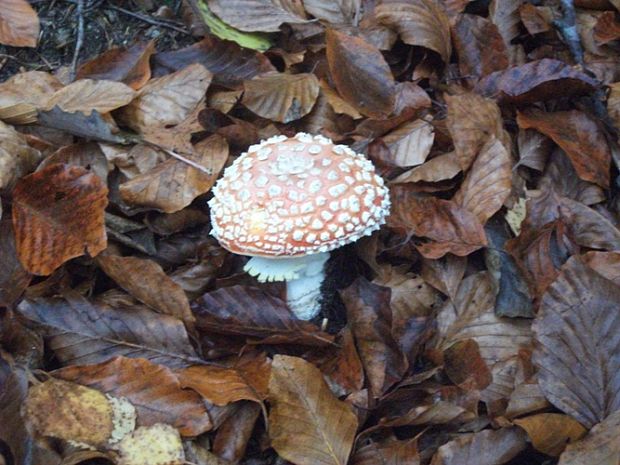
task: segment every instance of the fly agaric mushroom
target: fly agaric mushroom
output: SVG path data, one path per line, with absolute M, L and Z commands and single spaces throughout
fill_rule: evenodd
M 287 303 L 297 317 L 305 320 L 313 318 L 320 310 L 320 287 L 324 277 L 323 268 L 330 251 L 369 235 L 384 223 L 390 207 L 388 190 L 368 159 L 343 145 L 334 145 L 331 140 L 323 136 L 298 133 L 295 137 L 276 136 L 249 147 L 248 152 L 242 154 L 225 171 L 212 190 L 214 196 L 210 201 L 212 232 L 222 246 L 231 252 L 252 257 L 243 269 L 260 281 L 287 281 Z

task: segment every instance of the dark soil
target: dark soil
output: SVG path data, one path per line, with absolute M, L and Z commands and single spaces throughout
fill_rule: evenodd
M 157 50 L 175 49 L 196 42 L 189 33 L 187 28 L 181 20 L 181 0 L 83 0 L 84 39 L 78 57 L 78 65 L 114 47 L 130 45 L 136 41 L 156 39 Z M 55 72 L 64 67 L 71 67 L 75 52 L 78 33 L 78 0 L 34 0 L 30 2 L 37 11 L 42 25 L 38 48 L 14 48 L 0 45 L 0 82 L 21 71 L 37 70 Z

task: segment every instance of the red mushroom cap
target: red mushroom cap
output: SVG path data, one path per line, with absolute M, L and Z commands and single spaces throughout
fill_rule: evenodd
M 270 257 L 299 256 L 332 250 L 370 234 L 384 223 L 390 207 L 388 190 L 383 181 L 375 172 L 373 164 L 362 155 L 343 145 L 334 145 L 329 138 L 299 133 L 294 137 L 277 136 L 250 147 L 247 153 L 242 153 L 224 173 L 213 188 L 214 197 L 210 202 L 213 234 L 225 248 L 237 254 Z

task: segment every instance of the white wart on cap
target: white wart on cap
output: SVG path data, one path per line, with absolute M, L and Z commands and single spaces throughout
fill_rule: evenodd
M 300 133 L 293 137 L 277 136 L 252 146 L 229 166 L 213 189 L 214 196 L 210 203 L 213 234 L 226 249 L 242 255 L 273 257 L 290 257 L 329 251 L 370 234 L 384 223 L 389 210 L 389 195 L 382 178 L 376 175 L 373 164 L 362 155 L 343 145 L 334 145 L 329 138 Z

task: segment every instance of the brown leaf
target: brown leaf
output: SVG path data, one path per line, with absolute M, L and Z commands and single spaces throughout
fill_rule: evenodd
M 211 429 L 212 425 L 203 402 L 197 393 L 182 388 L 178 380 L 171 370 L 163 366 L 138 358 L 127 358 L 120 356 L 99 364 L 67 367 L 53 372 L 54 376 L 95 389 L 119 398 L 124 397 L 135 407 L 138 414 L 138 426 L 149 426 L 159 423 L 166 423 L 178 428 L 180 433 L 185 436 L 195 436 Z
M 512 67 L 504 71 L 498 71 L 487 76 L 476 85 L 476 91 L 487 97 L 494 98 L 501 103 L 522 104 L 557 98 L 558 92 L 566 96 L 576 96 L 592 92 L 597 85 L 596 81 L 589 76 L 575 69 L 571 66 L 559 60 L 546 58 L 521 65 Z
M 190 64 L 199 63 L 212 73 L 214 83 L 224 84 L 228 86 L 237 84 L 244 80 L 252 78 L 260 74 L 267 73 L 276 69 L 265 56 L 261 53 L 242 47 L 231 41 L 221 40 L 211 35 L 207 35 L 203 40 L 191 46 L 176 50 L 157 53 L 153 57 L 154 64 L 163 68 L 168 71 L 179 71 Z
M 570 417 L 566 415 L 550 413 L 544 413 L 514 420 L 514 423 L 524 429 L 528 434 L 533 445 L 536 449 L 544 454 L 557 457 L 562 453 L 568 442 L 575 442 L 586 434 L 587 430 L 579 423 Z
M 41 153 L 37 150 L 29 146 L 24 136 L 18 132 L 11 126 L 7 125 L 0 121 L 0 192 L 5 191 L 10 191 L 19 179 L 34 170 L 41 158 Z
M 417 182 L 435 182 L 442 181 L 454 178 L 462 170 L 455 152 L 448 153 L 439 155 L 412 169 L 403 173 L 390 182 L 394 184 L 398 183 Z
M 403 229 L 417 236 L 429 238 L 431 242 L 416 245 L 421 254 L 428 258 L 440 258 L 449 252 L 459 256 L 465 256 L 487 245 L 486 237 L 482 226 L 478 219 L 471 213 L 453 202 L 431 197 L 415 197 L 399 186 L 395 186 L 391 191 L 392 205 L 392 210 L 388 220 L 388 226 L 394 229 Z
M 469 339 L 473 339 L 478 344 L 481 356 L 490 367 L 497 362 L 516 355 L 522 346 L 528 346 L 531 342 L 531 335 L 530 324 L 528 320 L 497 317 L 494 312 L 495 292 L 491 280 L 486 272 L 480 272 L 469 276 L 463 280 L 453 302 L 448 301 L 437 315 L 438 335 L 436 347 L 441 350 L 445 350 L 457 342 Z
M 246 402 L 242 402 L 236 405 L 237 411 L 225 420 L 223 424 L 219 427 L 213 443 L 213 452 L 219 457 L 232 463 L 237 463 L 243 459 L 248 443 L 252 436 L 255 424 L 261 411 L 260 406 L 254 403 Z
M 361 4 L 361 0 L 304 0 L 303 4 L 306 11 L 313 16 L 333 24 L 351 24 L 357 19 L 360 13 Z
M 246 336 L 257 338 L 264 344 L 273 344 L 286 343 L 323 346 L 331 344 L 333 337 L 320 331 L 318 327 L 308 322 L 296 319 L 283 301 L 271 296 L 256 288 L 240 286 L 232 286 L 214 291 L 206 294 L 192 304 L 192 309 L 197 320 L 196 324 L 198 329 L 222 334 Z
M 559 210 L 562 219 L 575 242 L 582 246 L 596 249 L 611 250 L 620 250 L 620 232 L 612 222 L 597 211 L 571 199 L 564 197 L 560 199 Z
M 465 273 L 467 265 L 467 259 L 450 254 L 439 260 L 423 259 L 421 274 L 422 278 L 429 284 L 447 296 L 454 300 L 461 282 Z
M 593 36 L 596 42 L 600 44 L 606 44 L 620 38 L 620 23 L 616 18 L 616 12 L 608 11 L 599 16 L 593 30 Z
M 620 253 L 616 252 L 604 252 L 590 251 L 583 255 L 583 259 L 584 263 L 607 279 L 613 282 L 620 287 Z
M 122 110 L 122 120 L 135 131 L 142 132 L 153 127 L 161 127 L 181 123 L 195 108 L 204 97 L 212 77 L 212 73 L 199 64 L 193 64 L 172 74 L 150 80 L 139 92 L 137 97 Z
M 500 465 L 508 462 L 527 446 L 526 435 L 521 429 L 516 428 L 504 428 L 496 431 L 490 430 L 485 430 L 477 433 L 464 435 L 440 447 L 434 456 L 431 465 L 461 465 L 469 462 L 474 456 L 477 465 Z
M 620 434 L 620 412 L 616 411 L 602 422 L 594 426 L 586 436 L 576 443 L 567 445 L 565 450 L 560 457 L 559 465 L 612 465 L 616 463 L 620 460 L 620 444 L 617 439 Z
M 481 224 L 485 224 L 502 206 L 511 193 L 512 183 L 512 160 L 510 154 L 504 145 L 492 135 L 481 149 L 479 153 L 459 190 L 453 198 L 454 202 L 476 215 Z
M 108 178 L 108 163 L 105 156 L 97 144 L 93 142 L 83 142 L 62 147 L 52 154 L 46 157 L 38 166 L 36 170 L 40 170 L 49 165 L 56 163 L 62 163 L 70 165 L 81 166 L 90 171 L 94 172 L 102 181 L 106 186 Z
M 316 101 L 320 89 L 318 80 L 314 74 L 307 73 L 293 74 L 274 73 L 260 76 L 244 82 L 244 93 L 242 99 L 242 103 L 255 113 L 264 118 L 284 123 L 288 123 L 299 119 L 310 112 Z
M 138 42 L 126 48 L 124 47 L 112 48 L 92 59 L 82 64 L 77 71 L 76 79 L 87 79 L 117 81 L 124 83 L 133 89 L 138 90 L 144 86 L 151 77 L 151 70 L 149 62 L 151 56 L 155 51 L 155 40 L 145 42 Z
M 444 362 L 444 367 L 446 374 L 454 384 L 461 386 L 465 389 L 471 389 L 472 387 L 481 391 L 489 385 L 493 379 L 491 372 L 485 361 L 481 357 L 478 345 L 474 339 L 465 339 L 457 342 L 445 350 L 443 354 Z
M 193 323 L 195 319 L 191 312 L 188 299 L 181 287 L 166 275 L 160 265 L 151 260 L 134 257 L 122 257 L 110 254 L 98 257 L 97 262 L 104 272 L 131 295 L 160 313 L 176 317 L 188 323 Z
M 277 32 L 283 23 L 297 24 L 306 23 L 305 18 L 299 17 L 295 9 L 293 0 L 208 0 L 207 2 L 210 9 L 214 13 L 226 23 L 235 28 L 244 31 Z
M 83 79 L 74 82 L 60 89 L 50 96 L 42 110 L 47 111 L 52 110 L 56 105 L 62 110 L 69 113 L 80 112 L 87 115 L 94 111 L 101 113 L 106 113 L 126 105 L 132 101 L 136 95 L 135 91 L 130 87 L 120 82 L 101 80 Z
M 418 451 L 417 440 L 411 439 L 400 441 L 396 440 L 386 441 L 379 443 L 373 442 L 357 447 L 351 459 L 351 465 L 374 465 L 378 464 L 389 465 L 419 465 L 420 461 Z
M 0 43 L 11 46 L 20 47 L 36 47 L 38 41 L 40 25 L 38 15 L 26 0 L 3 0 L 0 12 Z
M 0 261 L 0 307 L 11 307 L 28 285 L 31 279 L 31 275 L 26 271 L 18 260 L 12 224 L 10 218 L 6 217 L 0 220 L 0 257 L 3 257 Z
M 548 400 L 588 428 L 603 420 L 620 408 L 620 358 L 615 356 L 620 349 L 619 329 L 620 321 L 617 317 L 617 304 L 620 300 L 620 288 L 585 265 L 579 257 L 572 257 L 562 268 L 560 275 L 548 289 L 542 300 L 540 309 L 533 327 L 537 344 L 534 354 L 534 361 L 539 368 L 539 380 L 540 386 Z
M 347 309 L 347 320 L 357 344 L 360 358 L 369 381 L 371 394 L 375 397 L 379 397 L 394 384 L 401 379 L 407 368 L 407 361 L 391 333 L 392 325 L 392 317 L 389 304 L 390 300 L 390 289 L 370 283 L 363 278 L 359 278 L 340 293 Z
M 17 310 L 27 319 L 45 329 L 45 337 L 56 358 L 64 365 L 77 364 L 91 364 L 103 362 L 114 356 L 144 358 L 173 368 L 202 363 L 189 341 L 188 335 L 181 321 L 170 316 L 158 314 L 145 307 L 138 306 L 114 308 L 104 305 L 95 305 L 74 292 L 65 293 L 65 298 L 42 298 L 22 300 Z
M 504 140 L 501 114 L 499 108 L 495 102 L 473 93 L 451 96 L 446 94 L 445 98 L 448 105 L 447 126 L 453 140 L 456 154 L 463 171 L 468 170 L 475 158 L 490 136 L 494 135 L 500 141 Z
M 16 74 L 0 84 L 0 108 L 10 107 L 11 105 L 22 104 L 28 104 L 35 108 L 41 108 L 51 94 L 63 87 L 63 84 L 54 76 L 48 73 L 40 71 L 29 71 Z
M 435 0 L 413 0 L 408 2 L 400 0 L 385 0 L 375 8 L 375 15 L 379 23 L 388 26 L 397 32 L 404 43 L 427 48 L 438 53 L 444 62 L 449 63 L 451 51 L 450 27 L 448 17 Z
M 329 28 L 326 35 L 327 46 L 326 51 L 330 73 L 341 96 L 361 113 L 372 118 L 386 118 L 394 111 L 396 102 L 396 85 L 389 66 L 380 51 L 372 45 L 358 37 L 350 36 Z
M 194 153 L 183 155 L 187 158 L 212 171 L 210 175 L 193 167 L 186 163 L 175 158 L 170 158 L 149 171 L 134 178 L 120 185 L 120 194 L 123 200 L 130 205 L 138 205 L 158 209 L 167 213 L 171 213 L 180 210 L 190 204 L 196 197 L 209 191 L 215 182 L 228 157 L 228 146 L 225 140 L 219 135 L 214 135 L 197 144 L 193 149 Z
M 496 26 L 503 39 L 508 51 L 510 64 L 514 64 L 525 61 L 525 55 L 522 45 L 518 44 L 513 44 L 513 42 L 521 33 L 519 9 L 524 0 L 492 0 L 489 6 L 489 18 Z
M 470 80 L 475 80 L 496 71 L 502 71 L 510 65 L 504 41 L 497 28 L 490 20 L 477 15 L 463 14 L 459 18 L 457 23 L 452 30 L 455 46 L 459 59 L 459 69 L 462 76 Z
M 107 189 L 96 175 L 80 167 L 60 164 L 55 164 L 21 179 L 14 189 L 13 217 L 18 255 L 23 266 L 33 274 L 48 275 L 68 260 L 86 253 L 94 257 L 106 247 L 107 242 L 104 224 L 104 210 L 107 204 Z
M 550 13 L 549 9 L 545 9 L 545 7 L 537 7 L 530 3 L 525 3 L 519 6 L 519 14 L 522 22 L 529 34 L 533 35 L 550 31 L 552 28 L 552 15 L 546 13 Z
M 336 354 L 325 361 L 320 367 L 322 372 L 328 379 L 334 391 L 334 384 L 341 389 L 344 394 L 349 394 L 362 389 L 365 377 L 361 360 L 356 347 L 352 332 L 348 325 L 341 332 L 338 342 L 340 348 Z
M 524 112 L 519 112 L 517 116 L 517 122 L 522 129 L 532 128 L 548 136 L 564 150 L 571 161 L 579 177 L 586 181 L 594 182 L 604 188 L 609 187 L 609 173 L 611 157 L 611 151 L 603 132 L 595 120 L 586 114 L 577 110 L 549 113 L 536 110 L 531 110 Z
M 275 355 L 272 365 L 272 373 L 269 385 L 269 396 L 272 407 L 269 416 L 271 445 L 281 457 L 300 465 L 346 465 L 353 443 L 357 426 L 357 419 L 348 404 L 339 400 L 332 394 L 317 368 L 300 358 L 281 355 Z
M 434 139 L 434 130 L 432 125 L 421 119 L 419 119 L 400 126 L 381 138 L 391 152 L 390 162 L 396 166 L 401 167 L 409 167 L 419 165 L 423 163 L 430 152 Z

